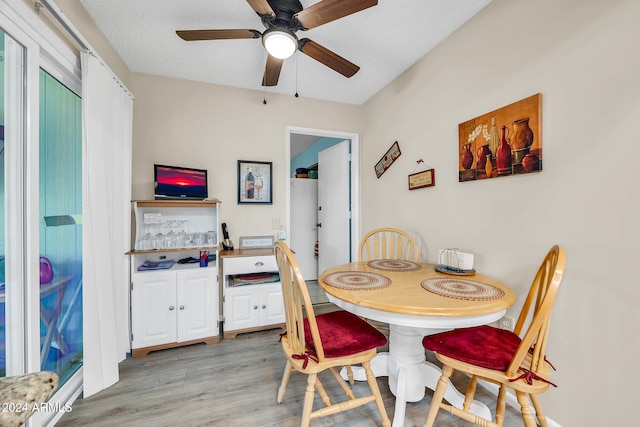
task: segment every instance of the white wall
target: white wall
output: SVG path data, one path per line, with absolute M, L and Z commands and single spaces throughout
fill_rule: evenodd
M 526 290 L 544 254 L 556 242 L 568 250 L 568 265 L 552 321 L 549 356 L 558 370 L 553 379 L 560 387 L 550 389 L 542 399 L 547 415 L 563 426 L 630 425 L 637 414 L 631 403 L 639 376 L 635 367 L 639 346 L 635 327 L 640 324 L 640 287 L 633 271 L 640 248 L 640 191 L 638 187 L 638 120 L 640 109 L 640 3 L 635 0 L 539 0 L 496 0 L 364 106 L 362 146 L 362 230 L 383 226 L 400 227 L 418 235 L 422 242 L 421 258 L 435 263 L 438 248 L 455 247 L 476 253 L 476 268 L 511 285 L 519 296 L 511 314 L 519 312 Z M 542 136 L 544 169 L 541 173 L 462 183 L 458 183 L 458 124 L 538 92 L 542 93 Z M 407 179 L 420 157 L 435 170 L 436 187 L 407 191 Z M 396 139 L 403 154 L 379 180 L 372 167 Z

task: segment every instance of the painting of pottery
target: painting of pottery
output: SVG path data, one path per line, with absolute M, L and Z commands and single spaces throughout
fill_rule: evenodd
M 462 182 L 538 172 L 542 170 L 541 109 L 541 94 L 534 95 L 480 116 L 460 124 L 458 145 L 459 157 L 459 181 Z

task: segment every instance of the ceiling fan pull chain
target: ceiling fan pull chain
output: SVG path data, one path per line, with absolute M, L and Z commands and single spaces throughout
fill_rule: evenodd
M 295 64 L 296 72 L 295 70 L 296 77 L 296 81 L 295 79 L 296 84 L 296 88 L 295 95 L 293 95 L 297 98 L 299 97 L 298 92 L 298 56 L 299 56 L 296 51 L 295 60 Z
M 267 104 L 266 95 L 266 88 L 267 87 L 263 86 L 263 105 L 266 105 Z

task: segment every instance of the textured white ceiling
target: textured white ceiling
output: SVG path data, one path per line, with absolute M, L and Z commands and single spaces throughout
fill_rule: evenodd
M 307 37 L 351 61 L 362 68 L 354 77 L 346 78 L 300 52 L 285 60 L 277 87 L 264 88 L 260 85 L 267 55 L 259 39 L 200 41 L 185 42 L 175 34 L 175 30 L 210 29 L 249 29 L 264 30 L 261 20 L 245 0 L 79 0 L 127 65 L 131 71 L 179 78 L 236 87 L 293 95 L 298 92 L 300 96 L 361 105 L 417 61 L 492 0 L 379 0 L 378 5 L 357 13 L 298 34 L 299 38 Z M 305 9 L 318 0 L 300 0 Z

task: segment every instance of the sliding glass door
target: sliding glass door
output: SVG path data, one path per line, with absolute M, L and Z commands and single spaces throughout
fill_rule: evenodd
M 74 64 L 74 56 L 58 54 L 69 47 L 36 33 L 29 35 L 14 23 L 19 20 L 12 9 L 0 2 L 0 130 L 0 376 L 13 376 L 40 370 L 54 371 L 59 377 L 59 387 L 51 401 L 68 398 L 79 390 L 78 372 L 83 362 L 82 301 L 82 148 L 81 102 L 77 69 L 69 70 L 69 64 Z M 31 418 L 32 422 L 44 421 L 47 417 L 43 413 Z M 21 3 L 15 3 L 17 8 L 23 7 Z
M 82 365 L 82 223 L 81 219 L 82 203 L 81 98 L 45 71 L 40 69 L 39 180 L 40 242 L 40 355 L 41 369 L 57 373 L 61 384 Z

